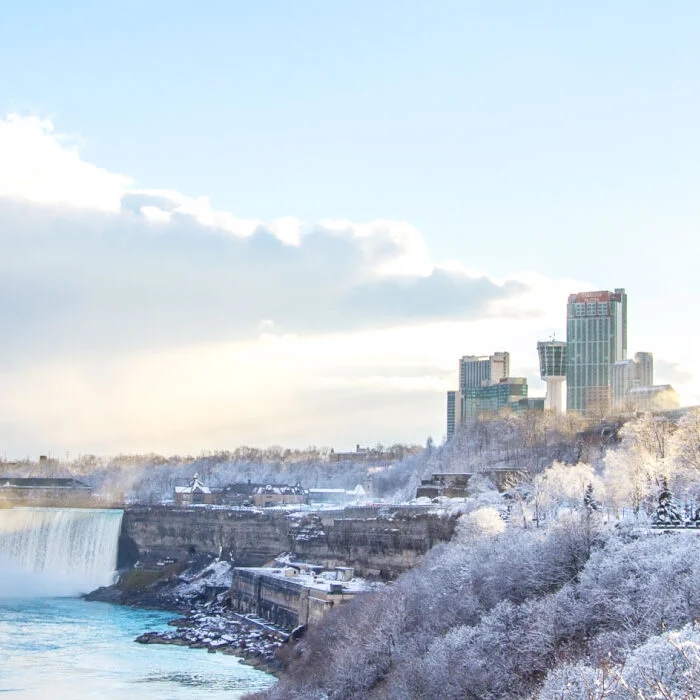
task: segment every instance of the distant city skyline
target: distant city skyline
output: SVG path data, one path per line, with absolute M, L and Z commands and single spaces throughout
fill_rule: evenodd
M 511 376 L 527 378 L 530 395 L 544 395 L 535 344 L 552 335 L 566 337 L 561 301 L 572 293 L 622 286 L 630 296 L 628 352 L 653 351 L 656 383 L 673 385 L 686 405 L 700 403 L 696 356 L 700 337 L 686 315 L 700 304 L 695 268 L 699 250 L 697 189 L 700 183 L 700 145 L 695 137 L 700 108 L 700 51 L 694 30 L 700 11 L 697 3 L 624 2 L 581 6 L 406 2 L 398 13 L 394 2 L 254 6 L 242 3 L 125 3 L 115 6 L 59 0 L 40 8 L 13 3 L 0 9 L 0 63 L 13 68 L 0 74 L 0 453 L 13 457 L 51 453 L 188 452 L 252 445 L 331 446 L 439 440 L 445 435 L 445 392 L 456 387 L 455 358 L 506 348 L 511 354 Z

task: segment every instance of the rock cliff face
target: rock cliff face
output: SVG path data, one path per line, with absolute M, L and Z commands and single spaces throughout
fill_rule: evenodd
M 128 559 L 137 559 L 146 563 L 169 558 L 181 561 L 199 553 L 207 553 L 217 556 L 221 552 L 239 566 L 261 566 L 280 553 L 289 550 L 286 514 L 277 512 L 263 513 L 253 511 L 161 506 L 135 506 L 125 510 L 122 525 L 120 553 L 129 548 L 130 552 Z
M 238 566 L 261 566 L 283 552 L 289 552 L 296 558 L 332 566 L 341 565 L 353 566 L 360 575 L 380 575 L 384 578 L 392 578 L 415 565 L 422 554 L 435 544 L 450 540 L 454 531 L 455 519 L 435 515 L 396 513 L 375 517 L 349 517 L 343 512 L 289 515 L 278 511 L 269 512 L 163 506 L 154 507 L 138 506 L 129 508 L 124 513 L 120 543 L 120 566 L 130 566 L 138 560 L 148 563 L 169 558 L 182 561 L 196 554 L 206 553 L 218 556 L 220 552 Z
M 298 523 L 296 532 L 292 529 L 293 551 L 298 559 L 321 563 L 330 568 L 340 565 L 353 566 L 360 576 L 379 575 L 383 578 L 391 578 L 416 565 L 420 557 L 436 544 L 450 540 L 454 532 L 455 519 L 430 515 L 394 515 L 390 517 L 351 518 L 326 516 L 319 514 L 307 516 Z

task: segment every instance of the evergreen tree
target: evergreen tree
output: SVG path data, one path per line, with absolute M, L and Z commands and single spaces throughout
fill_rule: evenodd
M 673 501 L 673 497 L 669 488 L 667 479 L 664 476 L 658 498 L 658 505 L 652 517 L 652 521 L 655 526 L 662 527 L 676 527 L 683 524 L 683 520 L 681 516 L 678 512 Z
M 583 500 L 584 507 L 588 513 L 591 513 L 598 510 L 599 506 L 595 499 L 594 491 L 592 483 L 589 482 L 586 487 Z

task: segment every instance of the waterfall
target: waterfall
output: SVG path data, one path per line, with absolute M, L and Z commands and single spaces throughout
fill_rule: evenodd
M 119 534 L 121 526 L 122 510 L 25 507 L 7 509 L 0 509 L 0 597 L 74 596 L 113 582 L 116 565 Z

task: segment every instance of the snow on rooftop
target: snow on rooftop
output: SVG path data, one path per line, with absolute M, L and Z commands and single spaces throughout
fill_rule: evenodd
M 188 486 L 182 487 L 175 487 L 175 493 L 181 493 L 179 494 L 189 493 L 193 493 L 197 492 L 207 494 L 211 494 L 211 489 L 203 484 L 203 482 L 199 479 L 199 475 L 195 473 L 191 481 Z
M 267 576 L 318 591 L 330 594 L 332 592 L 331 588 L 340 585 L 344 594 L 366 592 L 385 585 L 381 583 L 371 582 L 361 578 L 355 577 L 349 580 L 343 580 L 338 577 L 335 570 L 319 572 L 313 570 L 315 565 L 294 563 L 298 565 L 310 567 L 310 571 L 302 570 L 300 571 L 291 566 L 271 567 L 239 567 L 244 571 L 253 572 L 263 576 Z

